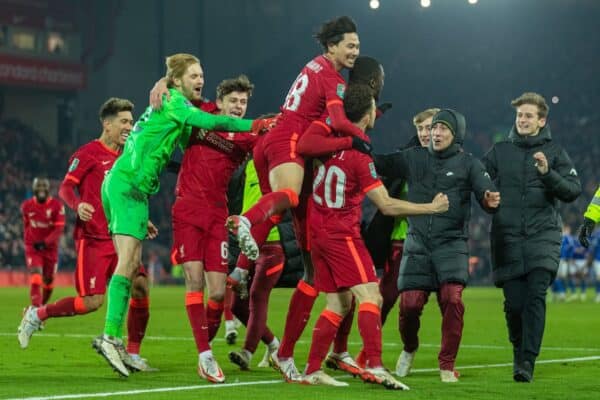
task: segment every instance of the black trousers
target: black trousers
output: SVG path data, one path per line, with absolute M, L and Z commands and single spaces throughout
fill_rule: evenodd
M 504 299 L 504 309 L 510 341 L 513 345 L 514 361 L 515 366 L 519 365 L 524 361 L 529 361 L 533 367 L 540 350 L 545 324 L 546 302 L 546 293 L 552 279 L 552 274 L 547 270 L 539 268 L 531 271 L 525 275 L 505 282 L 503 287 Z

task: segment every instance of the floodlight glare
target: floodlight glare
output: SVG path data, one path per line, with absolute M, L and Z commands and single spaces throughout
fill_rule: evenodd
M 477 4 L 478 0 L 468 0 L 468 3 L 471 4 Z
M 369 5 L 371 9 L 378 9 L 380 5 L 380 4 L 379 0 L 370 0 Z
M 421 0 L 421 6 L 425 8 L 429 7 L 431 5 L 431 1 L 429 0 Z

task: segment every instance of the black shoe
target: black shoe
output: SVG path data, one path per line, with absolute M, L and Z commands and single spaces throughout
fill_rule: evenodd
M 520 365 L 516 366 L 513 376 L 514 381 L 528 383 L 532 381 L 533 377 L 533 364 L 529 361 L 524 361 Z

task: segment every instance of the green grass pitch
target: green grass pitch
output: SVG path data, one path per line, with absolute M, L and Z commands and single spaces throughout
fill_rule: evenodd
M 440 315 L 433 295 L 425 309 L 420 333 L 421 345 L 415 360 L 414 374 L 401 380 L 412 388 L 410 392 L 395 392 L 332 372 L 334 376 L 348 380 L 350 388 L 333 388 L 282 383 L 278 374 L 274 370 L 254 368 L 250 371 L 239 371 L 227 360 L 227 352 L 238 347 L 224 343 L 222 328 L 213 344 L 213 350 L 227 378 L 227 385 L 211 385 L 196 376 L 197 357 L 184 306 L 184 289 L 180 287 L 156 287 L 151 292 L 151 316 L 146 338 L 142 346 L 142 353 L 160 373 L 135 373 L 127 379 L 119 378 L 91 348 L 91 339 L 102 331 L 105 308 L 91 315 L 49 320 L 45 330 L 34 335 L 28 349 L 21 350 L 16 339 L 16 329 L 21 317 L 21 311 L 28 300 L 28 290 L 24 288 L 0 288 L 0 399 L 27 398 L 62 399 L 72 398 L 159 399 L 303 399 L 463 399 L 598 399 L 600 387 L 600 304 L 589 302 L 548 304 L 546 331 L 533 384 L 513 383 L 510 364 L 512 357 L 503 316 L 501 290 L 489 288 L 468 288 L 464 293 L 466 308 L 464 333 L 456 367 L 461 373 L 460 383 L 441 384 L 437 370 L 437 355 L 440 339 Z M 383 356 L 386 366 L 393 370 L 402 346 L 397 329 L 397 307 L 392 312 L 384 328 Z M 290 289 L 275 289 L 271 301 L 269 323 L 275 334 L 281 335 L 290 294 Z M 313 324 L 323 305 L 322 296 L 317 303 L 308 327 L 296 349 L 295 359 L 299 368 L 304 368 Z M 355 354 L 361 345 L 356 325 L 350 339 L 350 351 Z M 55 291 L 53 299 L 73 293 L 71 289 L 63 288 Z M 254 366 L 262 357 L 264 347 L 260 346 L 253 362 Z

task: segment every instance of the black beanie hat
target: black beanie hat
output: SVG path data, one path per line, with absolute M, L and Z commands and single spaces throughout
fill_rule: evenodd
M 451 130 L 454 137 L 454 143 L 463 144 L 466 134 L 466 121 L 464 116 L 460 113 L 454 110 L 450 109 L 441 109 L 438 113 L 434 115 L 432 121 L 431 126 L 433 126 L 437 123 L 442 123 L 448 127 Z

